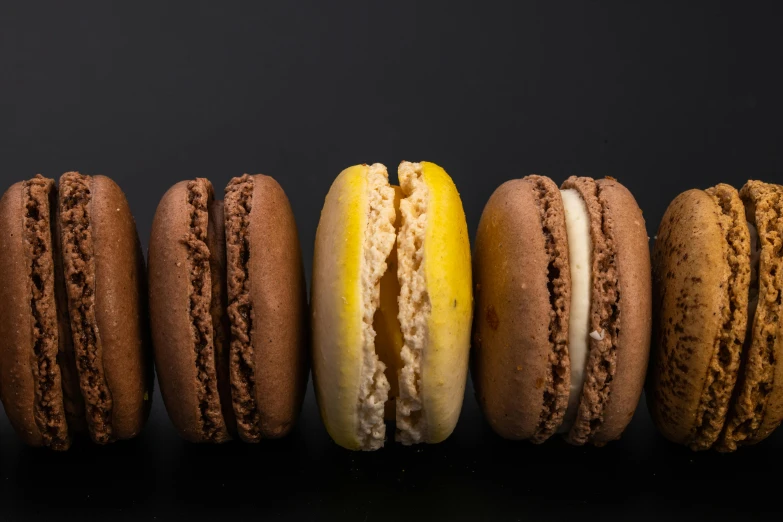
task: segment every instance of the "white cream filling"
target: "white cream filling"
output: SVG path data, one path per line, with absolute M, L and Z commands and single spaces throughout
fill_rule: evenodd
M 569 431 L 576 417 L 585 376 L 585 371 L 590 337 L 602 339 L 605 332 L 589 332 L 591 293 L 591 265 L 592 245 L 589 226 L 589 216 L 585 202 L 576 190 L 572 189 L 560 190 L 565 212 L 565 220 L 567 232 L 571 281 L 571 305 L 570 310 L 568 344 L 571 378 L 568 405 L 563 421 L 557 433 L 565 433 Z

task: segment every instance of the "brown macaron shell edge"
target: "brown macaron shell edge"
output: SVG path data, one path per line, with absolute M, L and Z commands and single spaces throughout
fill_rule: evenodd
M 202 224 L 208 210 L 194 208 L 190 201 L 192 183 L 199 190 L 202 201 L 206 194 L 207 202 L 200 202 L 208 206 L 211 194 L 211 186 L 207 180 L 181 181 L 169 189 L 159 203 L 153 222 L 149 250 L 149 298 L 151 322 L 158 379 L 165 405 L 173 424 L 182 437 L 192 442 L 220 442 L 229 438 L 221 413 L 214 356 L 210 354 L 211 340 L 200 339 L 205 345 L 196 350 L 201 335 L 211 336 L 211 316 L 205 320 L 204 314 L 211 308 L 202 301 L 212 293 L 211 274 L 204 276 L 203 271 L 208 259 L 194 260 L 194 254 L 203 255 L 203 236 L 206 231 L 203 227 L 198 235 L 193 233 L 195 211 L 197 224 Z M 191 299 L 195 292 L 192 280 L 194 273 L 198 273 L 204 289 L 209 281 L 209 294 L 195 296 L 197 310 L 193 311 Z M 213 415 L 217 406 L 218 416 Z M 200 332 L 200 328 L 210 332 Z
M 475 384 L 477 399 L 490 426 L 505 439 L 527 439 L 541 443 L 555 432 L 566 410 L 570 383 L 570 364 L 566 347 L 570 304 L 570 277 L 564 211 L 559 191 L 550 179 L 538 175 L 509 181 L 497 188 L 482 212 L 473 253 L 475 293 L 475 304 L 471 376 Z M 559 295 L 550 295 L 549 284 L 558 290 Z M 558 272 L 556 279 L 551 281 L 552 268 Z
M 257 173 L 253 177 L 253 198 L 248 235 L 250 247 L 248 263 L 250 294 L 253 305 L 253 330 L 251 338 L 255 360 L 255 391 L 260 423 L 260 433 L 263 438 L 279 438 L 289 433 L 295 424 L 301 408 L 308 377 L 309 366 L 307 352 L 308 335 L 306 290 L 302 257 L 295 218 L 286 194 L 274 178 Z
M 63 246 L 63 263 L 71 328 L 78 322 L 88 326 L 94 334 L 94 351 L 92 355 L 84 352 L 85 346 L 74 344 L 90 434 L 99 443 L 132 438 L 141 431 L 149 414 L 152 391 L 146 309 L 146 280 L 143 259 L 134 220 L 124 194 L 114 181 L 104 176 L 88 176 L 69 171 L 60 177 L 60 230 Z M 74 339 L 81 334 L 74 332 Z
M 756 227 L 759 244 L 759 256 L 756 285 L 758 304 L 753 317 L 749 317 L 743 369 L 737 383 L 733 401 L 718 449 L 722 451 L 735 451 L 739 445 L 757 443 L 770 435 L 783 419 L 783 365 L 779 362 L 783 357 L 783 284 L 783 186 L 751 180 L 738 192 L 745 206 L 747 221 Z
M 55 426 L 59 441 L 44 433 L 39 420 L 57 420 L 40 418 L 39 405 L 40 399 L 37 362 L 33 329 L 36 323 L 31 306 L 33 296 L 31 247 L 26 244 L 28 237 L 26 222 L 28 196 L 27 191 L 29 180 L 13 184 L 5 193 L 0 201 L 0 247 L 6 256 L 4 268 L 0 273 L 0 300 L 3 310 L 3 319 L 0 323 L 0 393 L 6 413 L 15 431 L 26 444 L 33 446 L 51 445 L 54 449 L 66 450 L 70 444 L 64 412 L 62 396 L 52 404 L 55 410 L 61 410 L 62 416 L 59 423 Z M 50 370 L 55 381 L 60 382 L 59 366 L 55 363 Z M 56 203 L 49 198 L 49 213 L 56 212 Z M 48 233 L 48 256 L 52 256 L 52 238 Z M 50 295 L 49 311 L 56 304 L 55 296 Z M 51 191 L 55 189 L 53 180 L 45 179 Z M 58 336 L 58 332 L 49 329 L 49 333 Z M 55 280 L 52 267 L 51 281 Z M 48 230 L 51 231 L 51 224 L 47 224 Z
M 617 338 L 616 370 L 612 382 L 611 392 L 604 407 L 603 420 L 600 427 L 591 437 L 591 442 L 599 446 L 619 438 L 631 420 L 638 406 L 643 389 L 648 366 L 652 321 L 652 288 L 649 241 L 642 212 L 630 191 L 617 181 L 607 178 L 596 180 L 604 205 L 604 218 L 612 229 L 619 298 L 616 305 L 619 310 L 620 327 Z

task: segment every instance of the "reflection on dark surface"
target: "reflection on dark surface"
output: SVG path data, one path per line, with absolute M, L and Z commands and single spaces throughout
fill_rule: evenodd
M 667 518 L 678 520 L 735 518 L 740 514 L 777 510 L 778 480 L 771 467 L 783 448 L 783 436 L 780 432 L 755 447 L 741 448 L 736 454 L 696 453 L 663 440 L 654 430 L 643 404 L 622 439 L 604 448 L 572 447 L 557 439 L 538 446 L 525 442 L 509 442 L 496 437 L 484 422 L 469 388 L 461 418 L 454 435 L 439 446 L 404 447 L 393 443 L 374 453 L 352 453 L 333 444 L 324 430 L 310 388 L 299 427 L 286 439 L 251 445 L 235 442 L 219 446 L 198 446 L 181 441 L 171 427 L 158 396 L 148 428 L 138 440 L 101 447 L 82 441 L 65 454 L 22 447 L 5 420 L 0 425 L 2 444 L 0 448 L 0 502 L 4 520 L 51 518 L 82 521 L 85 517 L 172 520 L 188 516 L 195 520 L 267 518 L 363 520 L 439 519 L 466 520 L 568 519 L 579 516 L 625 519 L 630 511 L 636 520 Z

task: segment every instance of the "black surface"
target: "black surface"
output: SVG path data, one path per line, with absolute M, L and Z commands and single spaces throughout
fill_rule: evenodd
M 534 172 L 549 175 L 559 183 L 569 175 L 615 176 L 631 190 L 644 210 L 651 237 L 668 202 L 684 189 L 726 182 L 739 186 L 749 177 L 783 182 L 782 82 L 783 19 L 771 3 L 729 7 L 720 3 L 655 2 L 642 9 L 629 2 L 523 2 L 491 5 L 465 2 L 332 5 L 327 2 L 248 3 L 239 8 L 204 2 L 76 6 L 63 2 L 3 2 L 0 9 L 0 189 L 39 172 L 53 178 L 70 169 L 110 175 L 125 189 L 145 246 L 156 203 L 169 186 L 182 179 L 205 175 L 218 187 L 245 171 L 272 174 L 287 191 L 296 215 L 308 273 L 319 212 L 330 183 L 343 168 L 361 162 L 383 162 L 393 171 L 402 159 L 435 161 L 450 173 L 461 192 L 472 235 L 489 194 L 504 180 Z M 438 446 L 406 448 L 393 444 L 373 454 L 350 453 L 335 446 L 324 431 L 310 388 L 297 430 L 287 440 L 200 448 L 178 440 L 157 393 L 149 427 L 138 440 L 100 448 L 83 442 L 64 455 L 22 447 L 3 415 L 0 421 L 0 520 L 415 520 L 719 519 L 780 518 L 780 464 L 783 460 L 783 429 L 763 443 L 731 455 L 691 452 L 668 443 L 654 431 L 643 403 L 622 440 L 603 449 L 570 447 L 557 440 L 538 446 L 499 440 L 484 423 L 469 387 L 459 425 L 451 438 Z

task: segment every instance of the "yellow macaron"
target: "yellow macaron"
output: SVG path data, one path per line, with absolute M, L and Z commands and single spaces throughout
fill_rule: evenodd
M 400 188 L 389 184 L 387 168 L 380 164 L 351 166 L 335 179 L 325 201 L 316 235 L 312 286 L 313 370 L 317 398 L 328 433 L 341 446 L 355 450 L 373 450 L 382 446 L 386 437 L 386 420 L 396 421 L 396 439 L 404 444 L 441 442 L 453 432 L 461 409 L 467 372 L 472 314 L 471 263 L 467 226 L 460 198 L 452 179 L 436 164 L 402 162 L 398 169 Z

